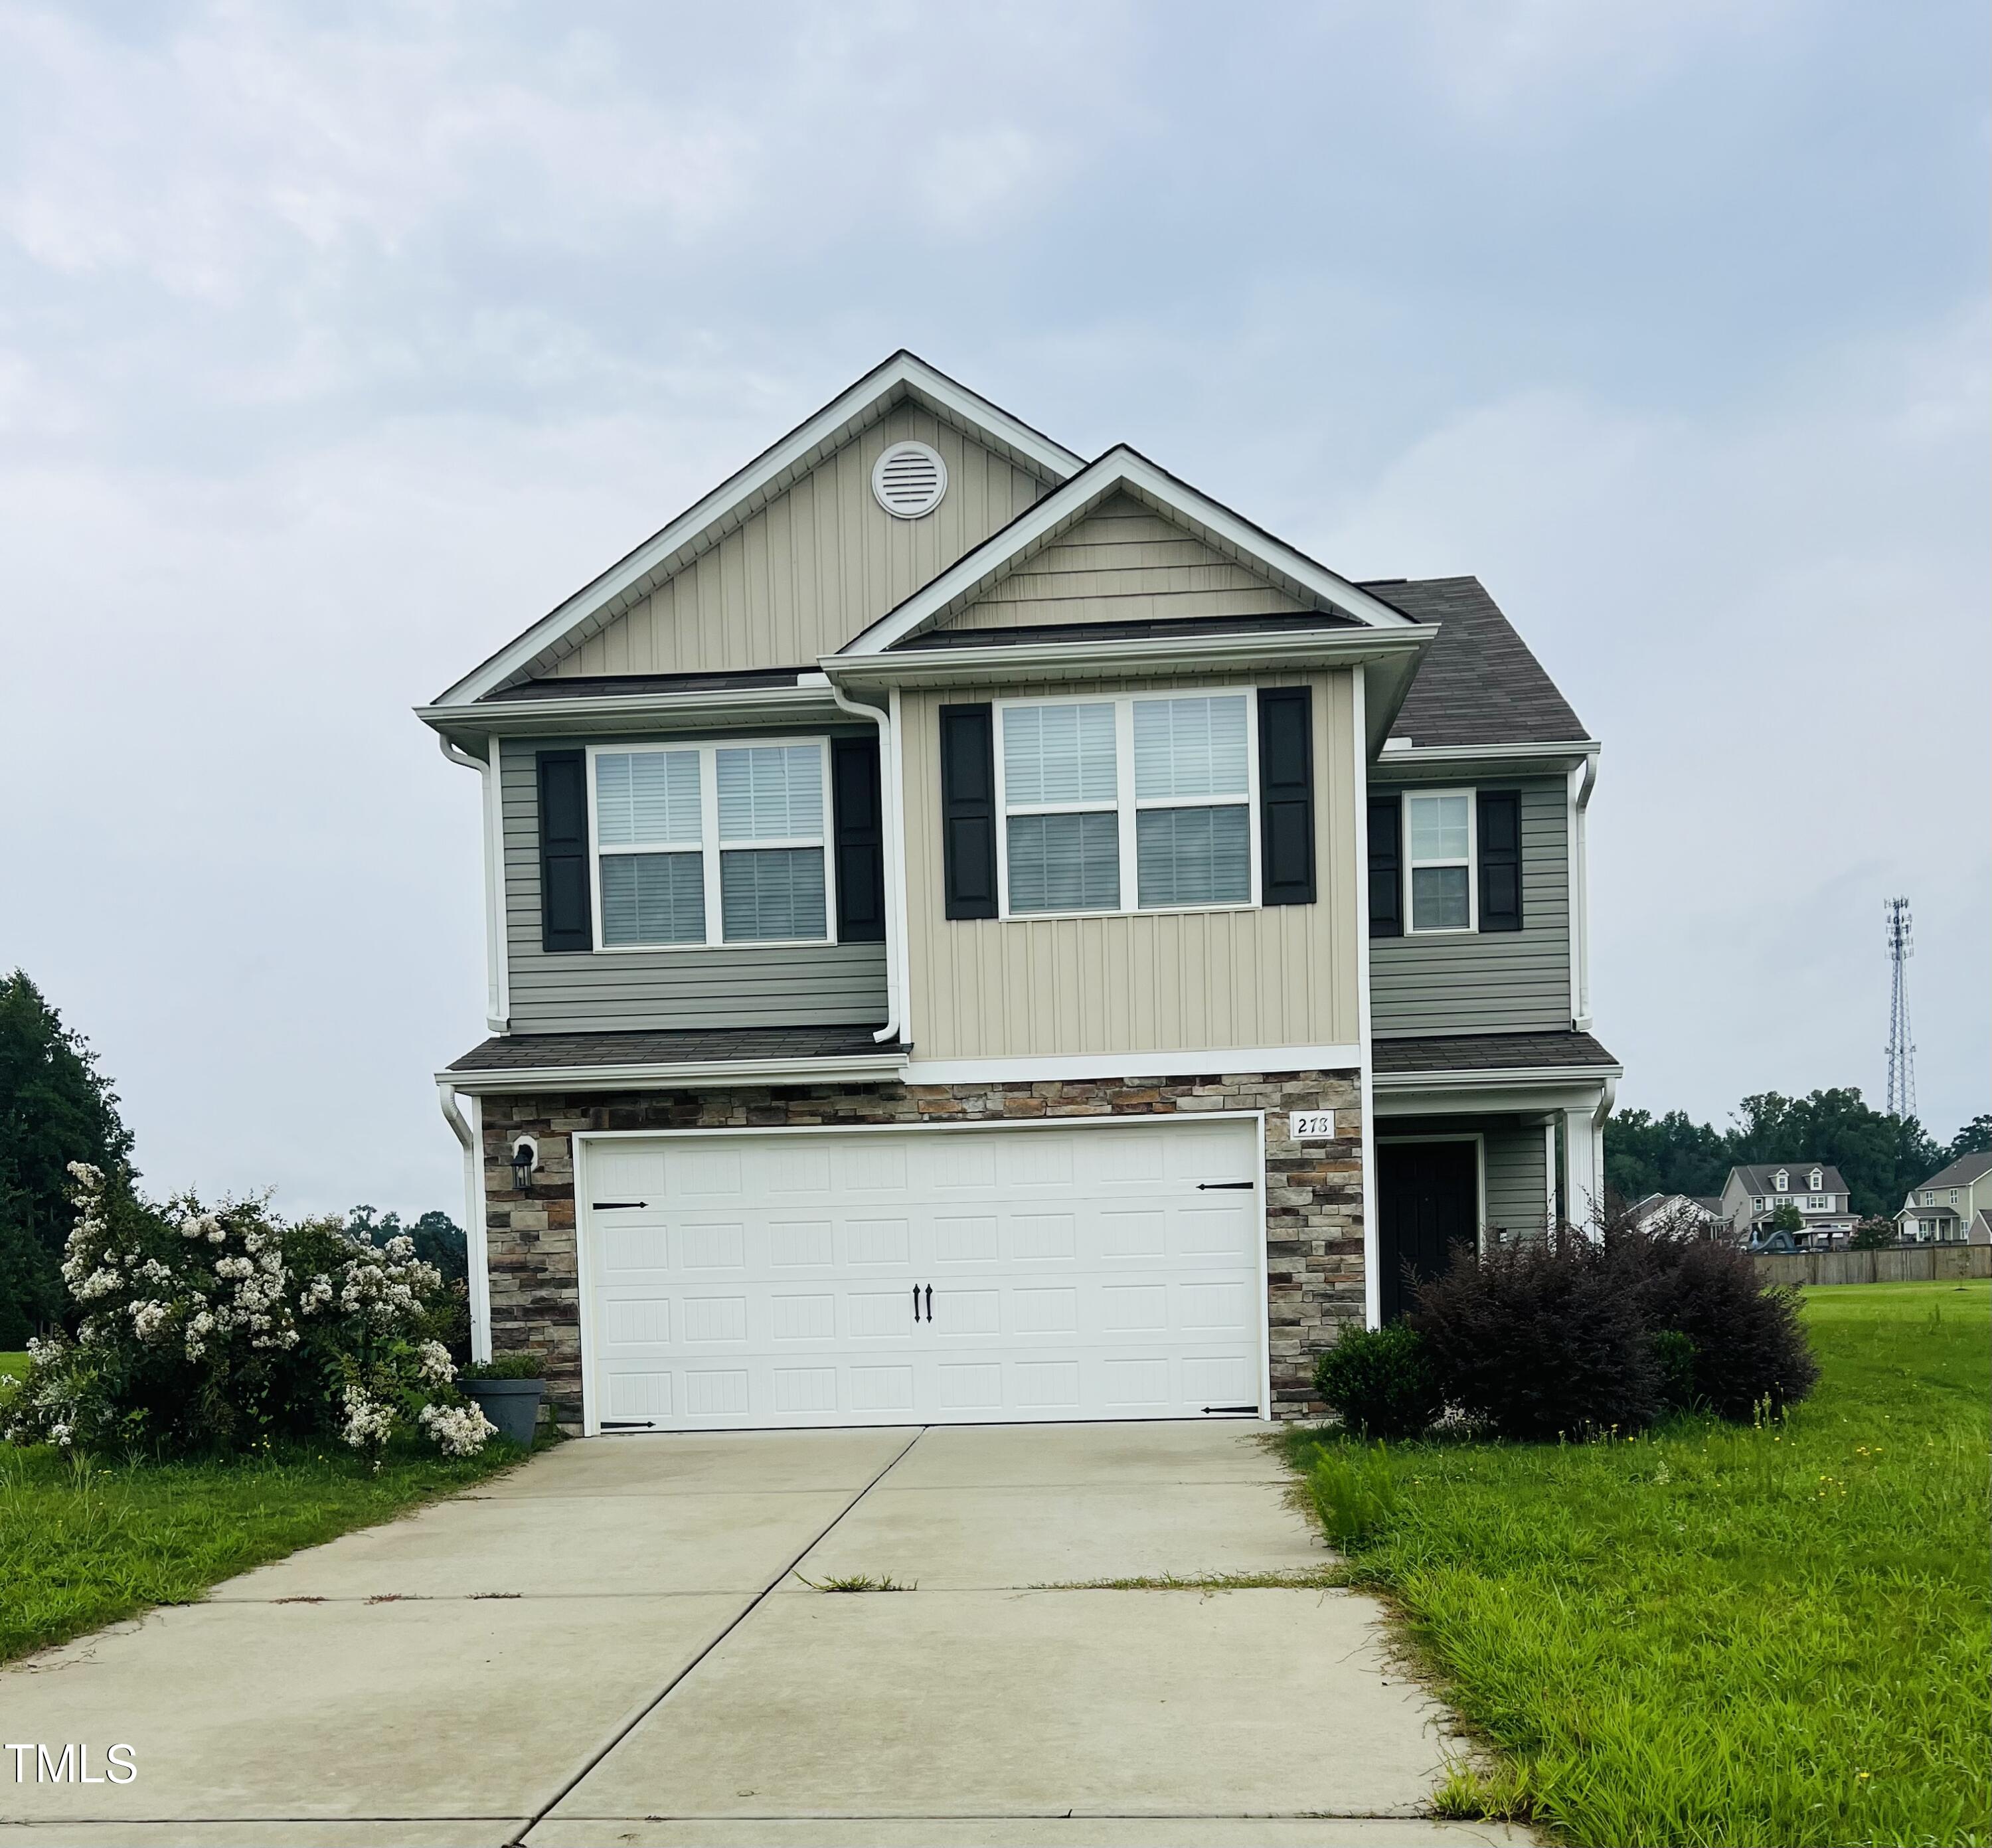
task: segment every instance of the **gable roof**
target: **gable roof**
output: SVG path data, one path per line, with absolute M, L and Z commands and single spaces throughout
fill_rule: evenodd
M 1588 735 L 1576 714 L 1476 577 L 1465 576 L 1435 579 L 1363 581 L 1361 588 L 1415 621 L 1440 626 L 1391 728 L 1392 738 L 1408 737 L 1414 748 L 1587 741 Z
M 1116 494 L 1125 493 L 1328 616 L 1372 629 L 1417 627 L 1415 619 L 1305 555 L 1159 467 L 1127 445 L 1107 451 L 844 646 L 838 657 L 872 656 L 892 649 L 943 617 L 964 609 L 1017 565 L 1059 537 Z
M 1925 1180 L 1916 1183 L 1914 1191 L 1939 1187 L 1964 1186 L 1977 1180 L 1992 1170 L 1992 1152 L 1980 1151 L 1966 1154 Z
M 1788 1176 L 1788 1192 L 1810 1192 L 1809 1177 L 1816 1168 L 1823 1176 L 1820 1192 L 1847 1193 L 1849 1188 L 1835 1166 L 1810 1160 L 1735 1166 L 1731 1171 L 1732 1177 L 1740 1178 L 1744 1192 L 1754 1195 L 1773 1193 L 1772 1178 L 1781 1171 Z
M 438 697 L 435 706 L 466 704 L 526 677 L 622 613 L 751 517 L 824 458 L 909 398 L 1049 483 L 1063 482 L 1081 469 L 1083 459 L 903 349 L 876 367 Z

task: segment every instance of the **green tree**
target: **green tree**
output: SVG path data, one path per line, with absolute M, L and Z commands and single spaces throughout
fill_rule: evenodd
M 1804 1230 L 1805 1221 L 1800 1210 L 1788 1199 L 1779 1202 L 1765 1221 L 1765 1229 L 1796 1234 Z
M 1656 1117 L 1644 1110 L 1615 1113 L 1608 1123 L 1605 1140 L 1606 1186 L 1629 1204 L 1654 1192 L 1707 1196 L 1719 1192 L 1731 1162 L 1724 1137 L 1712 1127 L 1694 1123 L 1683 1111 L 1673 1110 Z
M 67 1306 L 58 1270 L 73 1215 L 68 1199 L 70 1162 L 81 1161 L 101 1169 L 114 1188 L 129 1188 L 131 1137 L 118 1115 L 118 1100 L 83 1037 L 67 1027 L 29 977 L 18 970 L 0 980 L 0 1349 L 19 1348 L 29 1336 L 61 1318 Z
M 1940 1164 L 1942 1152 L 1915 1118 L 1899 1118 L 1865 1105 L 1857 1088 L 1819 1089 L 1801 1099 L 1767 1093 L 1745 1097 L 1739 1108 L 1740 1121 L 1728 1138 L 1735 1163 L 1821 1161 L 1837 1167 L 1847 1182 L 1854 1211 L 1864 1218 L 1886 1215 L 1898 1208 L 1910 1188 Z
M 1945 1166 L 1973 1153 L 1992 1151 L 1992 1114 L 1981 1113 L 1960 1128 L 1943 1152 L 1941 1159 Z

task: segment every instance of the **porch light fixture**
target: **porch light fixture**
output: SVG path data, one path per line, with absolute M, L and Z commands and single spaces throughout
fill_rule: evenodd
M 530 1192 L 531 1175 L 537 1164 L 537 1151 L 530 1139 L 522 1138 L 514 1145 L 510 1158 L 514 1190 L 521 1193 Z

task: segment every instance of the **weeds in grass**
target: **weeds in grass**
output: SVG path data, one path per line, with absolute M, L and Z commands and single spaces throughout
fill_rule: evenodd
M 795 1576 L 808 1588 L 819 1592 L 837 1594 L 858 1594 L 916 1591 L 918 1583 L 900 1584 L 888 1575 L 875 1577 L 861 1574 L 829 1577 L 814 1581 L 798 1571 Z
M 1397 1511 L 1400 1496 L 1387 1447 L 1380 1441 L 1368 1449 L 1352 1444 L 1320 1450 L 1307 1474 L 1307 1488 L 1329 1543 L 1345 1553 L 1359 1546 L 1382 1531 Z
M 1685 1415 L 1639 1437 L 1591 1444 L 1431 1443 L 1394 1447 L 1390 1455 L 1397 1504 L 1383 1519 L 1363 1519 L 1354 1447 L 1329 1433 L 1294 1433 L 1283 1441 L 1310 1495 L 1325 1459 L 1339 1466 L 1322 1522 L 1339 1521 L 1354 1583 L 1385 1591 L 1407 1621 L 1408 1641 L 1454 1708 L 1501 1758 L 1501 1768 L 1448 1782 L 1447 1802 L 1515 1802 L 1572 1843 L 1985 1844 L 1992 1836 L 1992 1574 L 1987 1574 L 1990 1287 L 1854 1286 L 1810 1292 L 1804 1314 L 1824 1370 L 1815 1398 L 1748 1427 Z
M 1192 1575 L 1165 1574 L 1082 1581 L 1059 1581 L 1035 1584 L 1029 1588 L 1038 1591 L 1187 1591 L 1203 1593 L 1271 1589 L 1339 1589 L 1349 1583 L 1346 1569 L 1339 1566 L 1324 1566 L 1284 1571 Z
M 1536 1819 L 1536 1809 L 1523 1775 L 1513 1767 L 1501 1765 L 1487 1770 L 1461 1761 L 1448 1765 L 1445 1779 L 1432 1798 L 1431 1812 L 1437 1819 L 1449 1820 L 1485 1820 L 1526 1822 Z

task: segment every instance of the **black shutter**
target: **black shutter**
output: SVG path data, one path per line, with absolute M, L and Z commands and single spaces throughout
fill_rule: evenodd
M 837 939 L 841 943 L 882 942 L 885 937 L 882 820 L 879 749 L 876 738 L 854 737 L 831 741 L 831 761 L 837 897 Z
M 1316 902 L 1311 688 L 1300 686 L 1261 689 L 1258 694 L 1261 833 L 1261 903 L 1267 906 Z
M 944 915 L 950 919 L 987 919 L 998 915 L 996 843 L 992 707 L 984 704 L 942 706 L 940 713 L 944 876 Z
M 1401 802 L 1395 792 L 1369 798 L 1367 820 L 1369 926 L 1371 937 L 1394 937 L 1404 935 L 1401 840 Z
M 1478 796 L 1479 929 L 1482 932 L 1516 932 L 1523 929 L 1519 791 L 1482 791 Z
M 543 949 L 550 952 L 593 950 L 589 868 L 585 753 L 578 749 L 539 752 L 537 759 Z

